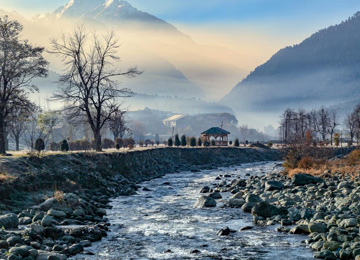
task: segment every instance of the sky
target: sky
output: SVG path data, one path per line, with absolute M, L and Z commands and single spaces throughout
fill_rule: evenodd
M 225 38 L 230 36 L 238 31 L 252 31 L 256 34 L 270 35 L 273 39 L 278 40 L 280 44 L 284 44 L 297 43 L 318 30 L 340 22 L 360 10 L 360 0 L 183 0 L 179 1 L 171 0 L 129 0 L 127 1 L 140 10 L 150 13 L 173 24 L 186 33 L 196 38 L 197 33 L 218 33 Z M 29 18 L 41 13 L 47 13 L 52 12 L 59 7 L 64 5 L 70 0 L 0 0 L 1 3 L 0 8 L 8 10 L 14 10 Z M 280 40 L 285 38 L 284 42 Z
M 141 10 L 146 11 L 170 22 L 182 24 L 226 23 L 253 23 L 258 24 L 264 21 L 281 22 L 287 21 L 291 23 L 300 22 L 305 26 L 310 23 L 325 21 L 335 21 L 340 20 L 360 10 L 360 1 L 356 0 L 183 0 L 179 1 L 169 0 L 128 0 L 129 3 Z M 32 16 L 41 13 L 54 11 L 58 7 L 66 4 L 70 0 L 0 0 L 1 3 L 0 8 L 15 10 L 28 16 Z

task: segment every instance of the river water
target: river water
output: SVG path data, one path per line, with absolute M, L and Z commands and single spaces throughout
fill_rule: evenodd
M 149 181 L 141 184 L 141 187 L 149 189 L 150 191 L 139 190 L 135 196 L 115 198 L 110 204 L 114 207 L 106 213 L 111 225 L 111 231 L 108 237 L 86 250 L 94 253 L 95 255 L 83 255 L 77 256 L 73 259 L 107 259 L 111 260 L 120 259 L 247 259 L 269 259 L 273 260 L 286 259 L 313 259 L 312 251 L 300 243 L 307 237 L 296 235 L 283 234 L 275 231 L 276 226 L 264 227 L 258 227 L 245 231 L 238 231 L 242 226 L 253 226 L 251 214 L 243 213 L 241 209 L 222 208 L 223 200 L 218 200 L 216 208 L 193 209 L 194 202 L 202 195 L 198 192 L 202 187 L 219 183 L 215 178 L 219 175 L 231 175 L 231 178 L 222 178 L 230 181 L 236 178 L 247 178 L 247 175 L 261 175 L 278 169 L 275 162 L 244 164 L 240 166 L 199 172 L 184 172 L 166 175 L 162 178 Z M 237 231 L 226 237 L 220 237 L 215 234 L 225 226 Z M 224 199 L 231 197 L 231 193 L 222 193 Z

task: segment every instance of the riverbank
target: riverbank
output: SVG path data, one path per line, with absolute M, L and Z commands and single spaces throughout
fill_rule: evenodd
M 0 252 L 3 258 L 14 259 L 21 259 L 25 257 L 29 259 L 47 259 L 51 254 L 52 259 L 64 259 L 68 256 L 82 252 L 84 248 L 99 240 L 106 235 L 107 222 L 104 216 L 109 198 L 124 195 L 131 195 L 136 192 L 138 183 L 163 176 L 168 173 L 187 171 L 197 172 L 203 169 L 211 169 L 249 162 L 278 160 L 283 157 L 282 152 L 278 150 L 244 149 L 234 148 L 210 148 L 192 149 L 163 148 L 157 149 L 124 153 L 107 153 L 99 154 L 87 153 L 50 155 L 40 159 L 24 157 L 2 159 L 1 167 L 2 175 L 0 187 L 1 205 L 2 214 L 11 213 L 0 218 L 0 225 L 7 229 L 15 228 L 20 224 L 24 226 L 25 230 L 20 232 L 17 230 L 0 232 Z M 81 226 L 68 228 L 69 224 Z
M 360 194 L 360 176 L 344 175 L 336 172 L 326 171 L 319 177 L 299 173 L 290 178 L 284 174 L 272 173 L 261 176 L 251 176 L 246 180 L 230 179 L 220 175 L 217 179 L 218 183 L 214 186 L 207 186 L 202 188 L 201 193 L 204 193 L 193 206 L 198 208 L 209 207 L 216 207 L 218 199 L 224 191 L 233 193 L 232 197 L 224 203 L 231 208 L 241 208 L 243 212 L 251 213 L 255 224 L 262 226 L 272 226 L 277 225 L 276 230 L 283 233 L 300 234 L 310 236 L 306 241 L 307 246 L 314 250 L 314 257 L 321 259 L 360 259 L 360 237 L 359 233 L 360 223 Z M 230 226 L 219 231 L 218 236 L 227 236 L 231 234 L 232 227 Z

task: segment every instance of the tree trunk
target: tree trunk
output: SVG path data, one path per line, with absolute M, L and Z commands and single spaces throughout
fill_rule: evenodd
M 95 147 L 97 152 L 101 152 L 102 150 L 101 140 L 101 136 L 100 131 L 99 133 L 95 133 L 94 138 L 95 136 Z
M 0 118 L 0 154 L 6 154 L 6 143 L 5 130 L 4 132 L 5 124 L 4 119 L 1 115 Z
M 20 137 L 21 136 L 17 135 L 15 136 L 16 150 L 17 151 L 21 150 L 20 149 L 19 147 Z

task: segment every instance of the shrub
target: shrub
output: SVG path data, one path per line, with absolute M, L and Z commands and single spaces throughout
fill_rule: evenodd
M 347 164 L 350 165 L 355 165 L 359 164 L 360 160 L 360 149 L 357 149 L 353 151 L 347 156 Z
M 105 150 L 106 149 L 114 148 L 115 145 L 113 140 L 106 138 L 105 137 L 102 141 L 102 146 Z
M 173 146 L 173 142 L 172 138 L 169 138 L 167 144 L 170 148 L 171 147 Z
M 67 141 L 68 140 L 63 140 L 61 144 L 61 151 L 64 152 L 68 152 L 69 150 L 69 145 Z
M 124 140 L 123 139 L 118 137 L 119 138 L 116 138 L 115 142 L 117 147 L 118 144 L 119 146 L 121 147 L 119 148 L 124 147 Z
M 206 140 L 205 140 L 203 144 L 205 147 L 209 147 L 210 146 L 210 142 Z
M 229 141 L 229 142 L 230 147 L 233 143 L 232 141 Z
M 267 146 L 270 148 L 274 145 L 273 144 L 272 142 L 268 142 Z
M 315 162 L 315 161 L 312 157 L 308 156 L 303 157 L 299 162 L 298 161 L 297 168 L 304 169 L 310 169 L 314 166 Z
M 119 143 L 118 143 L 117 142 L 115 147 L 118 151 L 121 147 Z
M 191 137 L 190 140 L 190 145 L 191 147 L 195 147 L 196 145 L 196 138 L 195 137 Z
M 90 150 L 91 149 L 91 145 L 90 142 L 85 139 L 81 140 L 77 140 L 73 141 L 68 144 L 69 146 L 69 150 L 72 151 L 86 150 Z
M 237 137 L 234 142 L 234 146 L 237 147 L 241 146 L 240 145 L 239 139 Z
M 49 147 L 51 151 L 59 151 L 60 149 L 60 144 L 55 142 L 51 142 L 53 143 L 50 143 Z
M 38 138 L 35 143 L 35 150 L 39 152 L 39 153 L 45 149 L 45 144 L 43 140 L 44 139 Z
M 142 147 L 144 146 L 144 141 L 140 140 L 142 141 L 139 141 L 139 146 Z
M 153 146 L 154 142 L 149 139 L 147 139 L 147 141 L 146 139 L 144 143 L 146 147 L 151 146 L 149 145 Z
M 175 142 L 174 143 L 176 147 L 179 147 L 181 144 L 179 137 L 179 136 L 177 133 L 175 136 Z
M 185 147 L 186 145 L 187 147 L 187 140 L 185 135 L 182 135 L 181 138 L 181 146 Z
M 211 146 L 215 146 L 216 144 L 215 140 L 212 140 L 211 142 Z
M 135 141 L 134 139 L 130 137 L 130 138 L 124 140 L 124 142 L 126 146 L 127 147 L 131 150 L 132 149 L 135 147 Z
M 197 144 L 200 148 L 202 145 L 202 139 L 200 138 L 198 138 Z

